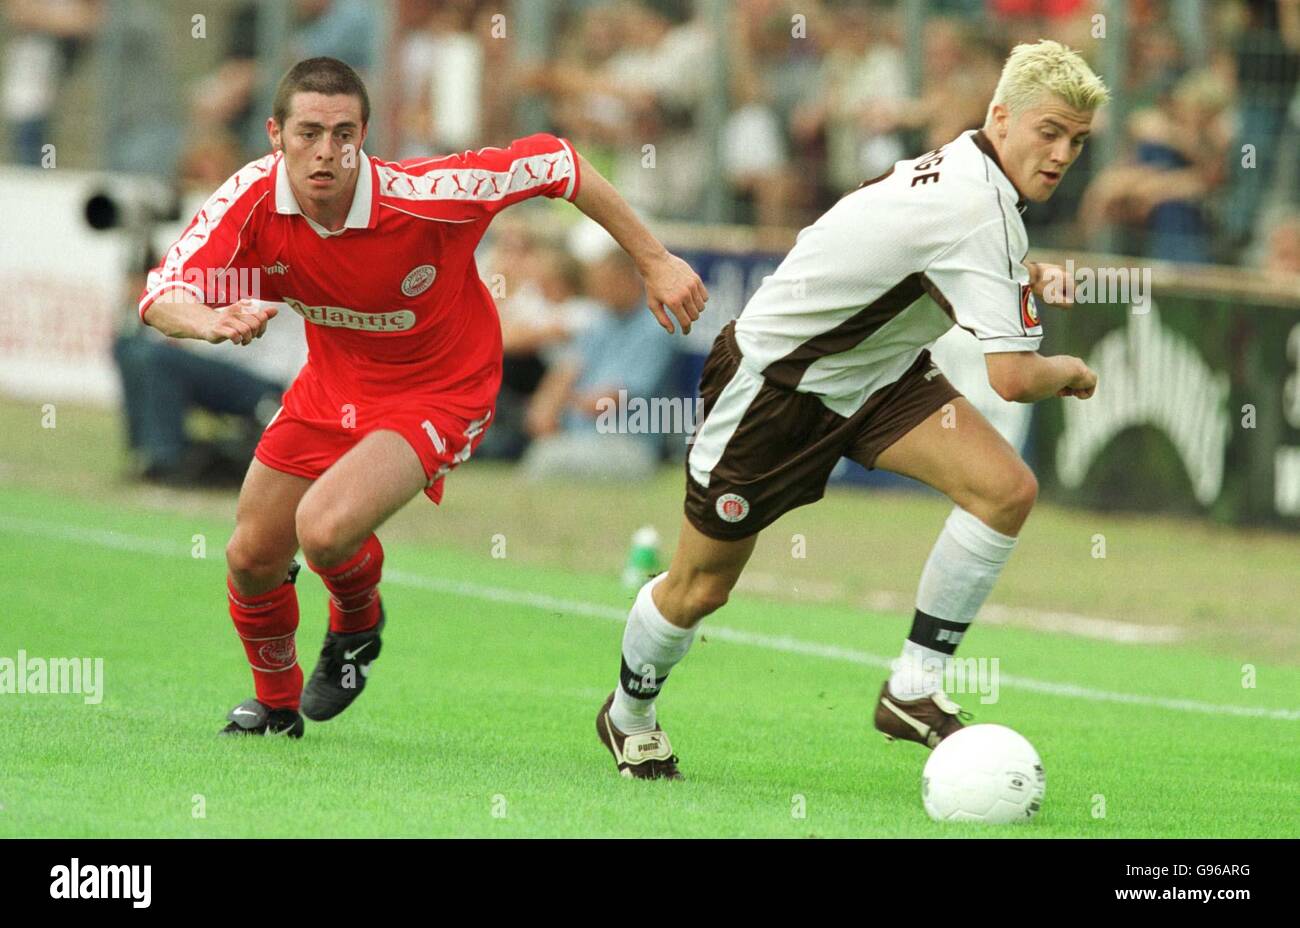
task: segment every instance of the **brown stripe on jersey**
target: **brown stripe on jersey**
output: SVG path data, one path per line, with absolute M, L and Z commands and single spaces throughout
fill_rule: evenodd
M 763 376 L 771 383 L 794 390 L 810 365 L 820 358 L 852 349 L 928 292 L 926 275 L 913 272 L 879 297 L 837 326 L 810 338 L 785 356 L 769 364 L 763 371 Z M 930 284 L 936 294 L 938 289 Z M 951 306 L 947 310 L 951 315 Z
M 964 326 L 958 321 L 951 303 L 933 281 L 923 272 L 920 276 L 923 285 L 927 293 L 952 321 L 957 326 L 967 331 L 974 336 L 978 337 L 976 332 L 968 326 Z

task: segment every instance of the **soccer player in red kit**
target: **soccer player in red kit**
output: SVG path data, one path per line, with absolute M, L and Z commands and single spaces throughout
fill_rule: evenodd
M 139 306 L 143 321 L 172 337 L 247 345 L 262 334 L 282 303 L 305 318 L 309 357 L 260 441 L 239 496 L 235 531 L 227 547 L 229 610 L 253 671 L 256 695 L 230 711 L 226 733 L 302 735 L 303 717 L 325 721 L 345 709 L 361 691 L 380 648 L 385 614 L 378 590 L 384 553 L 374 529 L 421 491 L 438 503 L 446 473 L 469 458 L 491 421 L 501 375 L 502 343 L 495 305 L 475 266 L 474 250 L 497 211 L 534 196 L 564 197 L 605 228 L 639 265 L 650 310 L 668 332 L 689 330 L 708 296 L 689 265 L 665 251 L 611 186 L 563 139 L 540 133 L 501 147 L 415 161 L 384 162 L 363 153 L 370 107 L 364 84 L 349 66 L 333 58 L 313 58 L 294 65 L 278 86 L 267 127 L 273 153 L 245 166 L 215 192 L 150 276 Z M 295 585 L 298 548 L 330 592 L 329 630 L 316 668 L 304 688 L 294 642 L 299 619 Z M 260 284 L 258 298 L 227 301 L 219 292 L 237 273 L 250 274 Z

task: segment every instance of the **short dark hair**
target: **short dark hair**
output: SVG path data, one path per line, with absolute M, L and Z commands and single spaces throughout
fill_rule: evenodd
M 370 101 L 364 84 L 354 69 L 344 62 L 333 57 L 315 57 L 298 62 L 282 78 L 277 87 L 273 104 L 273 118 L 282 129 L 288 116 L 292 95 L 298 92 L 312 92 L 328 95 L 352 95 L 359 98 L 362 111 L 362 125 L 368 124 L 370 113 Z

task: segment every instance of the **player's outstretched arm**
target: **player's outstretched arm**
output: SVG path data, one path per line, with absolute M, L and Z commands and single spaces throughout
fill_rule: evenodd
M 674 332 L 671 314 L 686 333 L 702 311 L 708 296 L 704 283 L 685 261 L 673 255 L 656 239 L 612 185 L 579 154 L 580 188 L 573 202 L 581 211 L 604 227 L 625 251 L 634 259 L 645 282 L 649 308 L 661 325 L 670 333 Z
M 1086 400 L 1092 396 L 1097 384 L 1097 376 L 1080 358 L 1065 355 L 1045 357 L 1034 351 L 989 353 L 985 355 L 989 383 L 1003 399 L 1011 402 L 1032 403 L 1053 396 L 1071 396 Z
M 241 300 L 231 305 L 214 309 L 200 302 L 191 294 L 177 287 L 162 294 L 145 310 L 143 321 L 169 337 L 198 339 L 214 344 L 227 341 L 237 345 L 247 345 L 264 334 L 266 323 L 278 313 L 276 307 L 255 307 L 251 300 Z

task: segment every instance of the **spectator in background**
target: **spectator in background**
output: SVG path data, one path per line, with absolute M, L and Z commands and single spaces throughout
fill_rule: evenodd
M 601 433 L 600 422 L 618 420 L 617 411 L 624 402 L 648 402 L 663 392 L 675 355 L 673 344 L 646 310 L 645 294 L 634 263 L 620 250 L 611 251 L 586 268 L 586 293 L 604 307 L 602 315 L 575 339 L 569 351 L 548 369 L 527 410 L 527 427 L 534 440 L 524 458 L 525 473 L 532 480 L 565 477 L 584 479 L 633 480 L 650 475 L 659 461 L 664 435 L 656 433 L 627 434 Z
M 1225 115 L 1229 101 L 1229 90 L 1214 72 L 1207 70 L 1187 75 L 1159 107 L 1140 111 L 1130 117 L 1128 131 L 1134 151 L 1130 163 L 1109 167 L 1096 176 L 1085 192 L 1079 220 L 1086 236 L 1095 236 L 1106 223 L 1119 223 L 1144 230 L 1143 255 L 1174 262 L 1207 263 L 1212 257 L 1211 228 L 1205 200 L 1223 184 L 1229 133 Z
M 920 100 L 878 99 L 869 110 L 865 123 L 873 133 L 882 135 L 907 131 L 917 133 L 920 148 L 926 151 L 934 150 L 966 130 L 983 127 L 987 113 L 987 105 L 1000 75 L 1001 59 L 990 52 L 961 21 L 943 18 L 927 20 L 925 28 L 925 52 L 926 68 Z
M 1293 285 L 1300 276 L 1300 213 L 1292 210 L 1282 213 L 1267 225 L 1267 233 L 1263 236 L 1265 247 L 1261 262 L 1263 272 L 1268 276 Z
M 1232 183 L 1224 215 L 1224 230 L 1232 243 L 1239 246 L 1245 244 L 1254 232 L 1256 215 L 1261 205 L 1264 191 L 1276 171 L 1290 169 L 1277 160 L 1278 143 L 1287 120 L 1287 109 L 1297 88 L 1297 78 L 1300 73 L 1300 0 L 1247 0 L 1245 28 L 1239 31 L 1232 43 L 1237 103 L 1237 136 L 1232 150 L 1231 173 Z M 1240 163 L 1243 145 L 1252 145 L 1256 155 L 1256 167 L 1242 170 Z
M 760 80 L 763 93 L 784 125 L 788 126 L 795 111 L 812 93 L 817 84 L 823 56 L 828 45 L 835 37 L 836 17 L 824 4 L 815 0 L 738 0 L 733 4 L 732 59 L 744 61 Z
M 136 305 L 148 272 L 156 262 L 155 255 L 147 254 L 142 265 L 127 279 L 123 327 L 114 341 L 112 353 L 121 379 L 128 445 L 132 456 L 131 477 L 173 486 L 239 485 L 247 468 L 259 435 L 279 408 L 281 396 L 304 359 L 302 326 L 285 325 L 273 339 L 269 328 L 264 341 L 239 349 L 201 344 L 186 349 L 139 324 Z M 204 438 L 192 433 L 190 415 L 195 409 L 236 418 L 235 433 L 216 438 Z
M 354 68 L 364 72 L 372 67 L 376 46 L 376 13 L 372 4 L 366 0 L 293 0 L 294 22 L 281 56 L 284 61 L 291 62 L 318 56 L 335 57 L 353 64 Z
M 1127 99 L 1127 109 L 1131 112 L 1158 106 L 1188 69 L 1182 47 L 1173 31 L 1165 25 L 1157 23 L 1148 28 L 1131 32 L 1128 54 L 1128 72 L 1125 84 Z
M 177 177 L 179 185 L 188 201 L 182 205 L 181 215 L 192 215 L 198 211 L 204 196 L 222 186 L 243 164 L 243 151 L 238 136 L 217 126 L 198 126 L 191 129 L 178 163 Z
M 193 122 L 198 125 L 220 127 L 242 139 L 247 131 L 252 120 L 255 93 L 258 80 L 257 44 L 258 16 L 256 4 L 249 2 L 239 6 L 228 19 L 224 31 L 226 41 L 223 59 L 216 69 L 196 84 L 192 92 Z
M 497 301 L 501 322 L 503 349 L 503 376 L 491 430 L 475 451 L 476 457 L 518 460 L 530 441 L 525 422 L 528 407 L 548 368 L 555 364 L 575 336 L 597 321 L 605 312 L 602 306 L 583 294 L 583 268 L 579 261 L 561 246 L 537 241 L 526 225 L 506 222 L 508 216 L 496 222 L 504 224 L 503 235 L 498 236 L 487 265 L 489 289 L 505 293 Z
M 569 8 L 566 16 L 552 22 L 556 29 L 548 55 L 511 60 L 502 70 L 513 78 L 509 83 L 516 94 L 527 99 L 534 115 L 540 112 L 554 131 L 569 138 L 591 163 L 622 190 L 621 183 L 614 170 L 615 130 L 622 118 L 623 106 L 613 95 L 603 93 L 604 88 L 593 82 L 593 78 L 621 46 L 623 22 L 613 4 L 597 3 L 577 10 Z
M 502 378 L 492 425 L 475 451 L 475 458 L 517 461 L 526 449 L 529 439 L 524 423 L 527 406 L 545 371 L 544 364 L 522 334 L 526 329 L 543 328 L 539 321 L 544 317 L 541 295 L 530 271 L 535 267 L 535 256 L 541 245 L 532 226 L 524 214 L 507 212 L 493 223 L 485 243 L 486 254 L 480 265 L 482 278 L 495 299 L 500 320 L 503 346 Z M 558 337 L 558 332 L 546 333 Z
M 898 131 L 877 131 L 876 127 L 890 121 L 878 117 L 879 112 L 893 113 L 905 106 L 909 97 L 904 55 L 891 41 L 886 30 L 887 17 L 851 7 L 835 15 L 834 32 L 821 63 L 817 85 L 793 116 L 792 131 L 797 138 L 806 141 L 824 132 L 828 189 L 833 198 L 884 172 L 909 154 Z
M 520 82 L 521 89 L 545 94 L 551 121 L 560 126 L 587 152 L 594 146 L 607 152 L 611 150 L 611 141 L 621 120 L 624 108 L 615 95 L 604 93 L 603 88 L 592 84 L 590 77 L 602 71 L 623 44 L 626 22 L 615 5 L 597 4 L 586 8 L 557 39 L 557 52 L 552 61 L 524 73 Z
M 267 147 L 265 125 L 256 106 L 258 89 L 278 79 L 280 74 L 262 75 L 259 63 L 266 39 L 261 37 L 265 9 L 260 15 L 258 3 L 248 2 L 240 5 L 229 19 L 224 33 L 228 36 L 224 59 L 217 69 L 197 84 L 192 95 L 193 120 L 196 124 L 221 126 L 240 137 L 249 155 L 264 153 Z M 346 62 L 363 74 L 372 67 L 377 25 L 375 10 L 364 0 L 293 0 L 291 25 L 288 36 L 276 55 L 286 68 L 297 60 L 328 55 Z
M 816 206 L 823 154 L 816 129 L 801 135 L 794 131 L 796 114 L 806 99 L 813 95 L 820 69 L 819 54 L 835 36 L 834 15 L 816 3 L 796 4 L 781 0 L 744 0 L 733 7 L 733 29 L 729 30 L 728 70 L 731 78 L 729 112 L 722 130 L 722 169 L 735 205 L 730 221 L 768 228 L 797 227 Z
M 41 164 L 44 145 L 50 142 L 52 116 L 55 110 L 60 83 L 90 39 L 96 35 L 103 22 L 104 0 L 5 0 L 3 7 L 10 35 L 4 49 L 3 86 L 0 92 L 14 160 L 18 163 L 37 166 Z
M 160 15 L 155 0 L 109 0 L 109 12 L 97 48 L 97 58 L 102 64 L 103 77 L 99 89 L 98 105 L 103 115 L 106 144 L 104 167 L 113 172 L 146 173 L 171 180 L 181 153 L 181 134 L 175 129 L 183 119 L 183 104 L 177 100 L 175 75 L 166 19 Z
M 723 169 L 738 208 L 731 221 L 777 228 L 793 225 L 795 221 L 792 209 L 796 180 L 788 169 L 788 159 L 783 128 L 777 115 L 765 99 L 757 76 L 747 70 L 733 73 L 733 105 L 723 129 Z
M 1035 41 L 1047 36 L 1075 48 L 1086 47 L 1090 36 L 1091 17 L 1097 13 L 1104 13 L 1104 7 L 1090 0 L 987 0 L 988 12 L 1004 33 L 1008 46 Z M 1130 20 L 1140 18 L 1147 0 L 1126 0 Z
M 711 75 L 707 64 L 714 41 L 705 23 L 685 19 L 679 11 L 675 19 L 639 3 L 626 1 L 589 11 L 582 19 L 580 28 L 587 29 L 593 21 L 608 23 L 619 39 L 607 58 L 577 54 L 523 76 L 522 88 L 550 96 L 553 121 L 585 151 L 593 140 L 612 158 L 611 180 L 631 205 L 646 214 L 667 218 L 686 218 L 697 212 L 708 176 L 699 166 L 709 163 L 710 139 L 698 123 L 698 108 Z
M 148 252 L 127 280 L 124 317 L 112 351 L 121 381 L 132 477 L 175 486 L 242 482 L 259 435 L 279 408 L 281 396 L 306 359 L 304 323 L 300 317 L 282 305 L 274 327 L 269 326 L 264 337 L 247 347 L 168 339 L 155 330 L 139 324 L 137 303 L 148 273 L 157 263 L 157 256 Z M 204 198 L 237 171 L 243 156 L 237 138 L 215 127 L 200 127 L 192 132 L 178 169 L 183 192 L 181 216 L 196 214 Z M 215 438 L 194 433 L 194 411 L 229 417 L 227 435 Z M 183 222 L 172 229 L 155 229 L 155 239 L 168 242 L 179 235 Z
M 544 368 L 554 359 L 556 351 L 602 318 L 604 311 L 599 303 L 583 294 L 585 269 L 576 258 L 557 245 L 541 244 L 531 253 L 523 270 L 526 276 L 524 291 L 508 302 L 502 320 L 503 347 L 507 356 L 520 359 L 536 357 Z
M 400 128 L 398 159 L 426 157 L 432 152 L 459 151 L 475 148 L 483 136 L 481 121 L 485 71 L 485 51 L 472 29 L 475 12 L 474 0 L 436 3 L 412 14 L 418 17 L 416 26 L 401 42 L 396 56 L 400 63 L 396 86 L 400 98 L 398 124 Z

